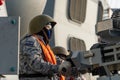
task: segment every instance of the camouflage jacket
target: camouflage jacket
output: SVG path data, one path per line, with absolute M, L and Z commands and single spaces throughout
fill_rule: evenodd
M 19 74 L 40 74 L 44 75 L 51 76 L 55 75 L 58 71 L 58 65 L 53 65 L 50 63 L 45 61 L 44 58 L 45 58 L 42 51 L 40 44 L 39 44 L 34 36 L 26 35 L 22 40 L 21 38 L 20 45 L 20 57 L 19 55 L 20 59 L 19 57 L 20 61 L 19 68 L 20 68 L 19 70 Z M 61 61 L 60 58 L 57 58 L 57 62 L 60 62 Z M 38 37 L 42 40 L 43 40 L 41 36 Z M 39 79 L 34 79 L 37 80 L 41 80 Z M 27 80 L 29 80 L 28 78 Z

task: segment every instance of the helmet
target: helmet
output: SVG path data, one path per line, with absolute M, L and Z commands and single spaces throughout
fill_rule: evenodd
M 58 54 L 68 56 L 69 55 L 68 51 L 64 48 L 59 46 L 55 46 L 57 47 L 52 48 L 53 52 L 55 55 L 60 55 Z
M 46 24 L 51 23 L 51 24 L 53 28 L 56 23 L 50 16 L 46 15 L 39 15 L 35 17 L 30 21 L 29 28 L 29 33 L 32 34 L 40 32 L 45 26 Z

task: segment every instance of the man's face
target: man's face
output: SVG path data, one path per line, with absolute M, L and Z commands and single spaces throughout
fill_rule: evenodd
M 44 26 L 46 27 L 44 28 L 47 36 L 49 40 L 51 38 L 52 32 L 52 25 L 50 23 Z

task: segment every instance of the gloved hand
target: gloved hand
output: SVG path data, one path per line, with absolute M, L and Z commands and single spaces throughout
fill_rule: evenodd
M 65 61 L 60 64 L 58 69 L 59 73 L 65 76 L 70 76 L 71 72 L 71 63 L 67 61 Z

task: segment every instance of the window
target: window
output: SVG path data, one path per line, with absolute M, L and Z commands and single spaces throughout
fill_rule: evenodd
M 87 0 L 69 0 L 69 8 L 68 12 L 69 14 L 69 18 L 73 21 L 79 23 L 83 23 L 85 20 L 86 12 L 86 8 Z
M 102 21 L 103 17 L 103 7 L 101 2 L 99 0 L 98 9 L 98 15 L 97 22 L 98 22 Z
M 69 40 L 69 47 L 71 51 L 85 51 L 86 50 L 86 46 L 84 41 L 80 39 L 73 37 L 72 36 Z

